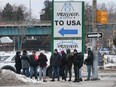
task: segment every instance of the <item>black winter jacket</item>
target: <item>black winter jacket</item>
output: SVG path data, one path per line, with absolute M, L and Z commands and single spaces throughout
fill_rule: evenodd
M 65 52 L 63 55 L 62 53 L 61 60 L 61 66 L 67 65 L 67 60 Z
M 86 60 L 85 58 L 85 64 L 88 65 L 93 65 L 93 56 L 94 58 L 93 53 L 92 51 L 88 51 L 88 56 Z
M 50 65 L 53 66 L 60 66 L 60 61 L 61 57 L 59 53 L 55 54 L 54 52 L 51 56 L 50 61 Z
M 73 55 L 73 64 L 79 66 L 80 66 L 80 61 L 79 54 L 77 53 Z
M 29 59 L 30 61 L 30 66 L 35 67 L 39 66 L 38 65 L 38 63 L 36 59 L 35 61 L 34 55 L 30 55 Z
M 15 59 L 15 67 L 21 69 L 22 68 L 21 59 L 20 55 L 16 54 Z
M 42 53 L 39 55 L 38 62 L 40 66 L 41 67 L 45 67 L 47 64 L 47 60 L 48 62 L 46 55 L 45 55 Z

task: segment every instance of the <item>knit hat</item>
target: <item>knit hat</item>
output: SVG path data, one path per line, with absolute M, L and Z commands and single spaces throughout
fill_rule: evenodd
M 24 55 L 28 53 L 27 52 L 25 49 L 23 52 Z
M 62 54 L 66 53 L 62 50 L 61 53 Z
M 74 48 L 74 52 L 77 52 L 76 48 L 75 50 Z
M 56 51 L 57 51 L 57 49 L 53 50 Z

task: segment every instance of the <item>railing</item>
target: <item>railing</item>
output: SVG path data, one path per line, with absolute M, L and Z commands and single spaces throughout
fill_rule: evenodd
M 31 21 L 33 22 L 25 21 L 19 21 L 21 22 L 17 21 L 19 22 L 15 21 L 0 21 L 0 26 L 43 26 L 48 25 L 46 26 L 51 26 L 51 21 Z

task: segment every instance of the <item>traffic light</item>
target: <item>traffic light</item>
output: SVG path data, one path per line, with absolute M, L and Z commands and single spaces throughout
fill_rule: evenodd
M 103 24 L 107 24 L 108 22 L 108 12 L 105 10 L 97 10 L 96 14 L 97 12 L 96 18 L 97 22 Z

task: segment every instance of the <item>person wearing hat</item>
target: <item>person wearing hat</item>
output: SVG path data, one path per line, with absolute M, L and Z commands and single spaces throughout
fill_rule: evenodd
M 66 82 L 66 67 L 67 63 L 66 54 L 63 49 L 61 52 L 61 72 L 62 80 L 65 80 Z
M 23 72 L 23 75 L 27 75 L 25 76 L 29 77 L 29 69 L 30 65 L 29 61 L 30 63 L 29 58 L 27 55 L 27 51 L 25 50 L 24 49 L 23 54 L 21 57 L 21 60 Z
M 71 81 L 72 75 L 72 67 L 73 57 L 73 53 L 71 53 L 70 49 L 67 49 L 66 52 L 67 52 L 66 57 L 67 61 L 66 70 L 66 78 L 68 73 L 69 73 L 69 80 L 67 81 Z
M 80 61 L 78 53 L 76 49 L 74 49 L 73 54 L 73 62 L 74 68 L 75 80 L 72 82 L 80 82 L 79 75 L 79 71 Z
M 19 51 L 16 52 L 15 61 L 16 73 L 19 74 L 21 73 L 22 66 L 21 63 L 21 52 Z
M 60 59 L 61 57 L 57 50 L 58 49 L 55 49 L 53 54 L 51 56 L 50 60 L 50 64 L 52 67 L 52 80 L 50 81 L 55 81 L 55 77 L 57 77 L 58 82 L 60 79 L 60 71 L 59 73 L 60 69 Z
M 93 60 L 94 56 L 92 51 L 89 47 L 88 49 L 88 55 L 84 62 L 87 66 L 87 70 L 88 74 L 87 79 L 85 79 L 85 81 L 89 81 L 90 80 L 91 72 L 92 71 L 93 73 Z
M 48 58 L 47 60 L 46 54 L 45 56 L 43 51 L 41 51 L 38 59 L 39 67 L 40 65 L 39 72 L 39 79 L 41 82 L 42 78 L 42 73 L 43 75 L 43 82 L 47 82 L 46 79 L 46 69 Z

